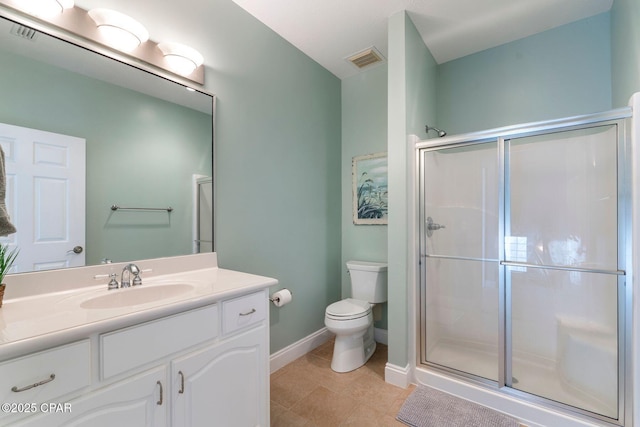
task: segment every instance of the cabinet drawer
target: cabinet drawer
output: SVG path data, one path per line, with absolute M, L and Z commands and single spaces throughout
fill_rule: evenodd
M 144 365 L 208 340 L 214 339 L 218 334 L 218 308 L 215 304 L 203 308 L 127 328 L 100 336 L 101 352 L 101 377 L 105 379 Z
M 228 334 L 238 330 L 260 322 L 266 318 L 267 302 L 267 297 L 265 291 L 262 291 L 222 302 L 223 324 L 223 333 Z
M 89 340 L 84 340 L 75 343 L 50 349 L 23 357 L 0 363 L 0 403 L 40 403 L 49 402 L 59 397 L 90 385 L 91 379 L 91 349 Z M 0 410 L 0 418 L 10 415 L 17 415 Z

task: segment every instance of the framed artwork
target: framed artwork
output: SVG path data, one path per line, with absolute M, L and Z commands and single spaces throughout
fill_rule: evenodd
M 365 225 L 388 224 L 388 177 L 387 152 L 352 157 L 353 206 L 353 220 L 354 224 L 358 225 L 367 224 Z

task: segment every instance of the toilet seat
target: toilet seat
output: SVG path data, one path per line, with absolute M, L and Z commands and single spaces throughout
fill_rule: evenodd
M 371 305 L 367 302 L 349 298 L 330 304 L 326 309 L 326 317 L 331 319 L 344 321 L 349 320 L 356 319 L 368 316 L 371 312 Z

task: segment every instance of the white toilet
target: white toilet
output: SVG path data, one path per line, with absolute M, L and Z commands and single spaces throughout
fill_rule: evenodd
M 373 318 L 372 309 L 375 303 L 382 303 L 387 301 L 387 264 L 381 263 L 358 261 L 350 261 L 346 263 L 351 279 L 351 297 L 334 303 L 325 308 L 325 324 L 328 330 L 336 335 L 331 368 L 337 372 L 348 372 L 356 369 L 365 364 L 375 350 L 376 346 L 373 330 Z

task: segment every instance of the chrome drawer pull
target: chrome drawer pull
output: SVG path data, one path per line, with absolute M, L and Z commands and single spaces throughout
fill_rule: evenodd
M 239 313 L 240 316 L 248 316 L 256 312 L 256 309 L 254 308 L 248 312 L 244 313 Z
M 157 385 L 159 386 L 159 399 L 156 404 L 161 406 L 163 403 L 163 387 L 161 381 L 157 381 Z
M 181 377 L 180 388 L 178 392 L 179 394 L 183 394 L 184 392 L 184 375 L 182 371 L 179 371 L 178 373 L 180 376 Z
M 21 392 L 40 386 L 48 383 L 54 380 L 55 378 L 55 374 L 51 374 L 49 378 L 41 381 L 37 383 L 23 387 L 24 388 L 19 388 L 16 386 L 12 387 L 11 390 L 13 392 Z

